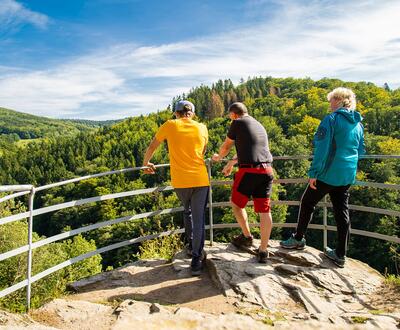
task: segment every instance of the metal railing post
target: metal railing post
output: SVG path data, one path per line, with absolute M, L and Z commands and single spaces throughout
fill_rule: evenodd
M 29 197 L 29 210 L 28 231 L 28 244 L 29 246 L 27 262 L 27 310 L 29 311 L 30 307 L 31 295 L 31 288 L 32 266 L 32 247 L 33 225 L 33 215 L 34 203 L 35 189 L 34 186 L 31 190 Z
M 328 232 L 327 215 L 328 210 L 327 209 L 326 202 L 327 204 L 327 195 L 325 195 L 324 198 L 323 215 L 323 248 L 324 252 L 327 246 L 327 242 L 328 236 L 327 238 Z
M 211 159 L 208 159 L 207 162 L 208 174 L 210 183 L 209 198 L 209 216 L 210 234 L 210 244 L 212 247 L 213 243 L 213 206 L 212 193 L 211 174 Z

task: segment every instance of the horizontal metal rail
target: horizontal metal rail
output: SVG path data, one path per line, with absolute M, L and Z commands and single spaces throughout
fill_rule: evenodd
M 126 173 L 146 169 L 146 167 L 141 167 L 136 167 L 98 173 L 70 179 L 42 186 L 35 188 L 37 192 L 38 192 L 52 188 L 62 186 L 67 184 L 74 183 L 85 180 L 95 178 L 116 174 Z M 274 160 L 292 160 L 311 159 L 314 157 L 311 155 L 298 155 L 296 156 L 274 156 Z M 400 159 L 400 155 L 362 155 L 359 159 Z M 0 203 L 10 199 L 18 197 L 23 195 L 9 195 L 2 198 L 0 198 Z M 168 167 L 170 164 L 160 164 L 154 166 L 157 168 Z M 6 186 L 0 186 L 0 192 L 3 191 L 1 188 Z M 30 193 L 28 192 L 22 194 L 24 195 Z M 227 159 L 223 160 L 227 162 Z M 26 186 L 31 186 L 29 185 L 23 185 Z M 6 191 L 11 191 L 9 190 L 3 190 Z M 210 161 L 209 159 L 206 161 Z
M 37 192 L 48 189 L 62 186 L 71 183 L 73 183 L 89 179 L 97 178 L 109 175 L 126 173 L 136 171 L 143 170 L 147 168 L 144 166 L 126 168 L 118 170 L 86 175 L 78 178 L 74 178 L 38 187 L 36 189 Z M 314 157 L 311 155 L 298 155 L 296 156 L 274 156 L 274 160 L 292 160 L 311 159 Z M 359 159 L 400 159 L 400 155 L 362 155 Z M 160 164 L 154 166 L 157 168 L 168 167 L 170 164 Z M 0 186 L 0 192 L 2 191 L 1 188 L 3 186 Z M 210 161 L 209 159 L 206 161 Z
M 361 154 L 360 159 L 400 159 L 400 155 L 362 155 Z
M 2 185 L 4 186 L 0 186 L 0 192 L 16 192 L 13 194 L 7 195 L 0 198 L 0 203 L 2 203 L 6 201 L 29 194 L 33 191 L 34 187 L 33 185 Z
M 109 194 L 105 195 L 92 197 L 58 204 L 51 206 L 40 208 L 33 211 L 33 216 L 40 215 L 64 209 L 102 201 L 126 197 L 151 193 L 155 192 L 159 192 L 173 190 L 172 186 L 166 186 L 164 187 L 148 188 L 118 193 Z M 11 222 L 27 218 L 29 216 L 29 212 L 25 212 L 6 217 L 0 219 L 0 225 Z
M 45 214 L 63 209 L 88 204 L 113 199 L 145 194 L 156 192 L 168 191 L 173 189 L 170 185 L 165 187 L 148 188 L 124 192 L 92 197 L 84 199 L 67 202 L 34 210 L 32 215 L 35 216 Z M 358 181 L 354 184 L 360 186 L 387 189 L 400 190 L 400 185 L 394 184 L 388 184 L 369 182 Z M 29 211 L 5 217 L 0 220 L 0 225 L 19 220 L 29 218 Z M 308 179 L 300 178 L 295 178 L 291 179 L 275 179 L 273 183 L 288 184 L 295 184 L 306 183 Z M 234 182 L 231 180 L 218 180 L 212 182 L 212 186 L 226 185 L 230 185 Z M 388 214 L 382 212 L 379 214 Z M 387 215 L 393 215 L 392 213 Z
M 389 184 L 370 182 L 361 181 L 357 181 L 356 180 L 355 185 L 359 186 L 384 189 L 400 190 L 400 185 L 398 184 Z
M 311 155 L 298 155 L 296 156 L 273 156 L 273 159 L 276 160 L 298 160 L 307 159 L 311 159 L 314 157 Z M 400 159 L 400 155 L 362 155 L 358 157 L 361 159 Z
M 32 190 L 33 189 L 33 185 L 3 185 L 1 186 L 0 187 L 0 192 L 28 192 Z
M 386 189 L 396 190 L 400 190 L 400 185 L 398 184 L 389 184 L 372 182 L 360 181 L 357 180 L 354 184 L 354 186 L 359 186 L 375 188 Z M 278 184 L 300 184 L 307 183 L 309 179 L 301 178 L 292 178 L 290 179 L 275 179 L 274 178 L 273 183 Z M 227 185 L 231 185 L 233 184 L 233 180 L 213 180 L 211 184 L 214 186 Z
M 176 208 L 172 208 L 148 212 L 119 218 L 94 224 L 61 233 L 33 243 L 31 248 L 33 249 L 64 239 L 89 231 L 118 223 L 141 219 L 158 215 L 171 214 L 183 211 L 183 207 L 178 207 Z M 400 217 L 400 211 L 391 210 L 354 205 L 350 204 L 348 209 L 353 210 L 371 213 Z M 26 245 L 16 249 L 0 254 L 0 261 L 13 257 L 28 251 L 30 245 Z M 277 205 L 296 206 L 300 206 L 300 201 L 281 201 L 271 201 L 272 206 Z M 230 202 L 227 201 L 223 202 L 214 202 L 212 207 L 227 207 L 232 206 Z M 316 206 L 323 207 L 333 207 L 331 203 L 319 202 Z M 378 234 L 376 237 L 369 234 L 368 237 L 378 238 L 380 239 L 381 234 Z M 254 201 L 250 201 L 247 206 L 252 206 Z M 390 239 L 390 241 L 395 242 L 397 241 Z M 393 236 L 385 236 L 385 238 Z
M 361 206 L 357 205 L 349 204 L 349 209 L 351 210 L 377 214 L 387 215 L 391 216 L 400 217 L 400 211 L 392 210 L 377 208 Z M 272 206 L 276 205 L 299 206 L 301 201 L 283 201 L 278 200 L 274 201 L 270 201 Z M 222 207 L 226 207 L 231 206 L 230 202 L 214 202 L 212 206 Z M 332 203 L 319 202 L 316 206 L 323 207 L 327 207 L 331 208 L 333 207 Z M 250 206 L 254 204 L 251 200 L 247 205 Z
M 8 195 L 5 196 L 0 198 L 0 203 L 2 203 L 8 200 L 9 200 L 19 197 L 29 194 L 30 194 L 31 191 L 22 191 L 24 192 L 20 192 Z
M 1 291 L 0 292 L 0 298 L 4 297 L 14 292 L 27 286 L 28 284 L 28 279 L 26 279 L 22 281 L 7 288 Z
M 37 192 L 64 185 L 77 182 L 84 180 L 101 177 L 111 175 L 118 174 L 127 173 L 140 170 L 144 170 L 148 167 L 140 167 L 128 168 L 117 170 L 104 172 L 85 176 L 71 179 L 59 182 L 50 184 L 36 188 Z M 160 165 L 155 165 L 156 168 L 168 167 L 170 165 L 168 164 L 158 164 Z

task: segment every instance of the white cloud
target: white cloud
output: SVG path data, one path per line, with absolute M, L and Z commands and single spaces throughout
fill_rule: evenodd
M 306 4 L 293 2 L 283 2 L 269 20 L 244 30 L 230 31 L 193 40 L 162 45 L 144 46 L 133 44 L 120 45 L 87 55 L 48 71 L 10 74 L 2 77 L 0 70 L 0 105 L 27 112 L 54 117 L 77 117 L 97 119 L 108 119 L 149 112 L 165 108 L 173 97 L 201 84 L 208 84 L 220 79 L 230 78 L 237 83 L 241 77 L 267 75 L 281 77 L 309 77 L 317 79 L 327 76 L 353 81 L 364 80 L 372 81 L 380 85 L 387 81 L 391 87 L 400 86 L 400 41 L 400 22 L 397 14 L 400 10 L 400 3 L 396 1 L 382 1 L 346 2 L 330 5 L 326 2 L 313 2 Z M 266 6 L 263 0 L 257 0 L 251 5 Z
M 14 0 L 0 0 L 0 31 L 6 31 L 12 29 L 14 29 L 21 24 L 29 23 L 34 25 L 40 28 L 45 28 L 49 22 L 49 18 L 45 15 L 31 10 L 27 8 L 18 2 Z

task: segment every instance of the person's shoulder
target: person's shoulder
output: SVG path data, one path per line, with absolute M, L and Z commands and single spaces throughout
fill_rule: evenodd
M 177 120 L 175 119 L 170 119 L 166 121 L 166 123 L 165 121 L 163 125 L 168 126 L 166 127 L 175 126 L 177 124 Z
M 337 113 L 335 112 L 331 112 L 333 113 L 328 114 L 321 120 L 321 124 L 324 125 L 324 124 L 327 125 L 332 124 L 336 121 Z
M 242 116 L 244 117 L 240 118 L 242 122 L 248 123 L 252 124 L 250 123 L 259 123 L 259 121 L 253 117 L 249 115 L 245 116 Z
M 260 121 L 259 121 L 253 117 L 252 116 L 248 116 L 250 122 L 260 125 L 262 125 Z
M 170 119 L 166 121 L 160 126 L 160 130 L 167 131 L 165 130 L 169 130 L 176 126 L 175 120 L 174 119 Z
M 242 118 L 246 118 L 244 122 L 249 125 L 253 127 L 257 127 L 259 126 L 264 128 L 264 127 L 258 120 L 251 116 L 247 116 Z
M 175 121 L 174 119 L 170 119 L 166 121 L 161 125 L 169 125 Z

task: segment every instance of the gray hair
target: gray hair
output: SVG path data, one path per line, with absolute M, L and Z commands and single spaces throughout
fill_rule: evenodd
M 356 106 L 356 97 L 354 92 L 350 89 L 343 87 L 340 87 L 336 88 L 327 95 L 328 102 L 332 100 L 330 99 L 334 99 L 338 101 L 339 101 L 341 107 L 342 107 L 346 108 L 350 110 L 355 110 Z

